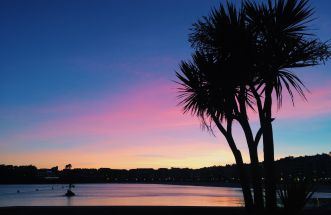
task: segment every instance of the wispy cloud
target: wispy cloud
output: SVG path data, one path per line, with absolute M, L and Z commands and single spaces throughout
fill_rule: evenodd
M 282 107 L 276 114 L 280 119 L 295 119 L 297 118 L 302 119 L 306 118 L 322 116 L 326 114 L 331 114 L 331 84 L 325 86 L 319 87 L 315 87 L 310 89 L 310 93 L 307 93 L 307 102 L 298 96 L 295 100 L 294 107 L 289 98 L 284 98 L 286 99 Z
M 178 165 L 195 167 L 209 165 L 231 162 L 233 158 L 224 139 L 220 134 L 217 138 L 200 131 L 199 120 L 189 115 L 183 115 L 176 98 L 176 85 L 169 81 L 158 81 L 156 82 L 147 82 L 115 96 L 104 96 L 94 100 L 81 100 L 69 102 L 61 102 L 47 106 L 25 109 L 25 114 L 34 114 L 37 118 L 39 114 L 56 114 L 56 118 L 45 119 L 40 122 L 13 134 L 9 134 L 2 137 L 0 144 L 3 150 L 1 157 L 3 162 L 10 162 L 20 157 L 40 164 L 53 163 L 55 157 L 62 157 L 60 162 L 64 163 L 71 160 L 79 166 L 83 157 L 84 162 L 90 161 L 91 166 L 111 165 L 115 167 L 164 166 Z M 317 88 L 311 89 L 311 93 L 308 97 L 310 102 L 296 101 L 296 106 L 292 109 L 291 101 L 287 99 L 282 108 L 276 115 L 279 121 L 290 119 L 294 120 L 331 113 L 331 86 Z M 238 142 L 241 149 L 246 152 L 244 137 L 238 137 Z M 34 145 L 40 146 L 35 150 L 27 150 Z M 62 145 L 61 141 L 66 143 L 67 147 Z M 235 128 L 236 136 L 240 133 Z M 11 154 L 3 154 L 10 150 Z M 245 160 L 249 159 L 245 156 Z

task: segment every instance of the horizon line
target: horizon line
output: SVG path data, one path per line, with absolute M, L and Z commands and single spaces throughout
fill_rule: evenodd
M 209 166 L 205 166 L 196 168 L 188 167 L 173 167 L 175 166 L 169 167 L 146 167 L 126 168 L 116 168 L 106 167 L 86 168 L 82 167 L 72 168 L 73 169 L 98 169 L 96 170 L 103 169 L 122 170 L 130 170 L 149 169 L 157 170 L 162 169 L 193 169 L 193 170 L 205 168 L 218 167 L 223 167 L 237 165 L 234 163 L 230 164 L 216 165 Z M 314 154 L 306 155 L 302 155 L 294 156 L 290 155 L 276 159 L 275 161 L 279 161 L 279 160 L 292 157 L 293 158 L 305 157 L 321 155 L 327 155 L 331 156 L 331 151 L 327 152 L 325 152 Z M 1 165 L 8 166 L 15 166 L 19 167 L 28 166 L 33 166 L 37 168 L 38 170 L 45 169 L 51 169 L 55 167 L 58 167 L 60 171 L 66 169 L 64 168 L 60 169 L 59 166 L 54 166 L 49 168 L 43 167 L 42 168 L 32 164 L 21 165 L 17 165 L 0 163 L 0 167 Z M 265 162 L 264 161 L 264 160 L 259 161 L 259 163 Z M 249 165 L 251 163 L 244 163 L 245 165 Z

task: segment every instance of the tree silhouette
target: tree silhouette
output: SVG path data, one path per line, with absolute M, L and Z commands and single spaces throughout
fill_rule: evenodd
M 197 49 L 196 53 L 192 56 L 193 62 L 182 62 L 180 67 L 181 73 L 177 73 L 177 76 L 180 81 L 179 97 L 184 108 L 185 113 L 190 112 L 200 118 L 202 123 L 207 129 L 212 130 L 212 121 L 225 137 L 235 158 L 239 173 L 241 185 L 243 190 L 245 205 L 249 210 L 253 208 L 253 201 L 248 180 L 248 176 L 243 167 L 243 162 L 241 153 L 237 147 L 232 134 L 232 127 L 235 120 L 239 122 L 244 129 L 252 161 L 252 170 L 255 174 L 256 178 L 254 185 L 254 202 L 262 208 L 262 196 L 261 179 L 258 168 L 257 145 L 261 136 L 259 131 L 255 138 L 249 125 L 247 113 L 247 106 L 252 106 L 252 96 L 247 89 L 247 80 L 252 79 L 251 72 L 247 72 L 252 67 L 248 52 L 254 50 L 254 46 L 252 34 L 246 23 L 244 10 L 237 10 L 232 4 L 228 4 L 226 9 L 222 4 L 218 10 L 213 10 L 211 16 L 197 22 L 193 27 L 193 32 L 190 36 L 190 41 L 193 47 Z
M 276 97 L 278 108 L 281 107 L 284 91 L 287 91 L 294 105 L 294 92 L 296 92 L 305 99 L 304 91 L 305 87 L 302 82 L 291 69 L 313 66 L 325 61 L 330 57 L 330 45 L 319 40 L 309 29 L 309 24 L 312 20 L 313 12 L 308 0 L 279 0 L 273 2 L 270 0 L 266 3 L 257 4 L 246 0 L 245 7 L 248 21 L 250 26 L 254 31 L 257 46 L 254 62 L 256 67 L 255 76 L 256 76 L 255 83 L 250 85 L 250 89 L 255 98 L 256 104 L 258 109 L 261 127 L 263 131 L 263 135 L 266 188 L 266 202 L 267 208 L 272 209 L 276 208 L 276 193 L 274 163 L 274 147 L 272 123 L 273 120 L 272 115 L 273 93 Z
M 304 97 L 304 86 L 301 81 L 290 69 L 316 65 L 330 57 L 330 48 L 328 44 L 321 42 L 308 32 L 307 26 L 312 15 L 312 10 L 308 5 L 306 0 L 297 0 L 279 1 L 256 4 L 250 1 L 243 2 L 240 9 L 236 9 L 234 5 L 230 3 L 213 10 L 209 17 L 205 17 L 194 24 L 189 39 L 192 46 L 196 50 L 192 57 L 192 62 L 182 62 L 180 67 L 181 73 L 176 73 L 180 83 L 179 97 L 184 108 L 184 113 L 189 112 L 199 117 L 204 126 L 212 131 L 212 122 L 216 125 L 226 139 L 233 153 L 240 172 L 240 177 L 246 206 L 249 210 L 253 206 L 251 194 L 247 182 L 246 173 L 241 169 L 242 161 L 241 153 L 237 148 L 232 135 L 232 127 L 233 121 L 239 122 L 245 134 L 250 154 L 254 193 L 254 204 L 257 209 L 263 208 L 262 185 L 258 163 L 257 148 L 261 135 L 263 138 L 266 185 L 266 207 L 272 211 L 276 206 L 276 197 L 274 169 L 274 157 L 272 123 L 272 95 L 275 94 L 279 108 L 282 102 L 283 90 L 287 90 L 293 102 L 294 90 Z M 247 112 L 249 108 L 257 110 L 261 127 L 254 136 L 250 126 Z
M 65 169 L 70 170 L 71 170 L 72 166 L 71 164 L 67 164 L 66 166 L 65 164 Z
M 212 76 L 216 75 L 217 64 L 211 59 L 197 52 L 193 57 L 193 63 L 182 62 L 181 67 L 182 74 L 177 73 L 177 77 L 180 79 L 182 87 L 180 89 L 182 101 L 181 103 L 184 105 L 184 112 L 190 112 L 200 118 L 203 124 L 207 129 L 211 129 L 211 122 L 214 122 L 226 139 L 235 158 L 236 163 L 238 167 L 241 185 L 243 190 L 244 198 L 246 207 L 251 208 L 253 203 L 248 180 L 248 175 L 244 168 L 242 156 L 235 143 L 232 133 L 232 127 L 234 118 L 233 111 L 237 108 L 236 99 L 236 87 L 232 88 L 229 83 L 222 79 L 217 79 Z M 211 82 L 214 80 L 224 82 L 220 86 L 222 88 L 216 88 Z

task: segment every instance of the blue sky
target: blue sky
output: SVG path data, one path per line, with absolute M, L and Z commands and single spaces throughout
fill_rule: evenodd
M 160 167 L 181 166 L 196 167 L 232 163 L 233 158 L 220 134 L 216 138 L 200 129 L 198 120 L 182 114 L 177 104 L 175 88 L 173 82 L 179 62 L 189 58 L 192 51 L 187 40 L 191 25 L 204 15 L 208 15 L 212 7 L 226 1 L 186 0 L 177 1 L 173 0 L 107 1 L 8 1 L 0 1 L 0 75 L 0 163 L 13 164 L 34 164 L 38 166 L 62 165 L 69 161 L 76 166 L 93 167 L 108 166 L 128 168 L 135 167 Z M 295 109 L 288 104 L 278 114 L 275 123 L 276 157 L 330 152 L 331 132 L 331 70 L 330 62 L 325 65 L 300 71 L 300 76 L 311 90 L 308 104 L 299 100 Z M 315 8 L 317 20 L 311 26 L 322 40 L 331 39 L 331 3 L 327 0 L 310 1 Z

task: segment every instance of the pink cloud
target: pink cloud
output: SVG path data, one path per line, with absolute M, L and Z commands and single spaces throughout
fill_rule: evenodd
M 6 147 L 25 147 L 29 148 L 29 144 L 46 142 L 55 145 L 63 140 L 70 142 L 76 142 L 86 138 L 89 142 L 76 147 L 58 148 L 53 146 L 51 150 L 46 146 L 31 152 L 18 152 L 1 155 L 3 161 L 14 163 L 25 159 L 29 161 L 36 160 L 38 166 L 46 165 L 48 166 L 58 164 L 55 162 L 65 163 L 72 157 L 74 165 L 89 167 L 109 166 L 123 168 L 162 166 L 168 167 L 177 165 L 195 167 L 234 162 L 231 153 L 223 137 L 217 133 L 217 138 L 202 132 L 199 125 L 199 120 L 194 117 L 182 114 L 181 107 L 177 106 L 176 91 L 176 85 L 171 82 L 158 81 L 151 83 L 146 83 L 142 86 L 135 87 L 114 97 L 106 96 L 94 100 L 66 102 L 32 109 L 32 113 L 58 113 L 58 118 L 41 122 L 36 125 L 1 140 L 1 145 L 5 151 Z M 309 103 L 296 99 L 296 105 L 293 109 L 290 99 L 286 98 L 282 108 L 275 116 L 280 119 L 298 119 L 317 116 L 321 114 L 329 114 L 331 110 L 331 86 L 310 89 L 312 93 L 308 95 Z M 246 161 L 248 161 L 247 152 L 244 140 L 237 127 L 234 131 L 240 148 Z M 251 114 L 252 121 L 256 123 L 256 114 Z M 59 156 L 64 158 L 58 162 Z
M 283 105 L 279 111 L 274 111 L 276 118 L 285 119 L 300 119 L 307 118 L 316 117 L 331 113 L 331 84 L 326 86 L 321 87 L 317 87 L 310 89 L 310 93 L 306 93 L 307 101 L 302 99 L 297 96 L 295 100 L 295 104 L 294 106 L 289 98 L 285 97 L 285 101 Z
M 193 117 L 181 114 L 180 107 L 175 106 L 177 103 L 174 84 L 170 83 L 159 82 L 145 86 L 137 87 L 114 98 L 105 97 L 100 100 L 89 102 L 83 100 L 75 103 L 53 105 L 32 110 L 35 112 L 56 112 L 60 113 L 69 111 L 74 113 L 73 116 L 55 119 L 40 123 L 36 126 L 10 137 L 10 142 L 14 140 L 32 140 L 36 139 L 43 140 L 59 137 L 76 136 L 89 134 L 98 135 L 117 135 L 142 133 L 146 133 L 164 130 L 179 129 L 190 127 L 199 127 L 199 121 Z
M 321 116 L 327 114 L 331 114 L 331 83 L 327 82 L 328 83 L 323 86 L 310 88 L 309 91 L 311 92 L 306 92 L 307 101 L 302 98 L 297 94 L 295 94 L 294 101 L 294 107 L 289 95 L 284 90 L 282 106 L 278 110 L 276 99 L 274 95 L 273 104 L 273 116 L 277 119 L 302 119 Z M 253 122 L 258 122 L 258 116 L 257 112 L 250 110 L 248 112 L 250 120 Z
M 188 115 L 183 115 L 180 107 L 177 106 L 178 101 L 176 98 L 176 85 L 171 82 L 159 82 L 155 83 L 149 83 L 143 86 L 136 87 L 115 97 L 106 97 L 93 101 L 78 101 L 70 103 L 63 103 L 39 108 L 32 110 L 35 112 L 68 112 L 75 113 L 71 116 L 38 123 L 40 124 L 13 136 L 8 139 L 1 142 L 10 142 L 20 140 L 32 140 L 37 139 L 42 140 L 60 137 L 87 135 L 116 135 L 146 133 L 168 130 L 174 130 L 192 128 L 198 129 L 199 125 L 198 119 Z M 281 119 L 305 118 L 323 114 L 331 113 L 331 87 L 327 86 L 326 87 L 316 88 L 311 90 L 312 93 L 308 95 L 309 102 L 302 101 L 298 97 L 294 108 L 289 98 L 284 97 L 284 102 L 282 108 L 278 111 L 274 110 L 276 118 Z M 257 114 L 252 112 L 250 114 L 252 122 L 257 122 Z

